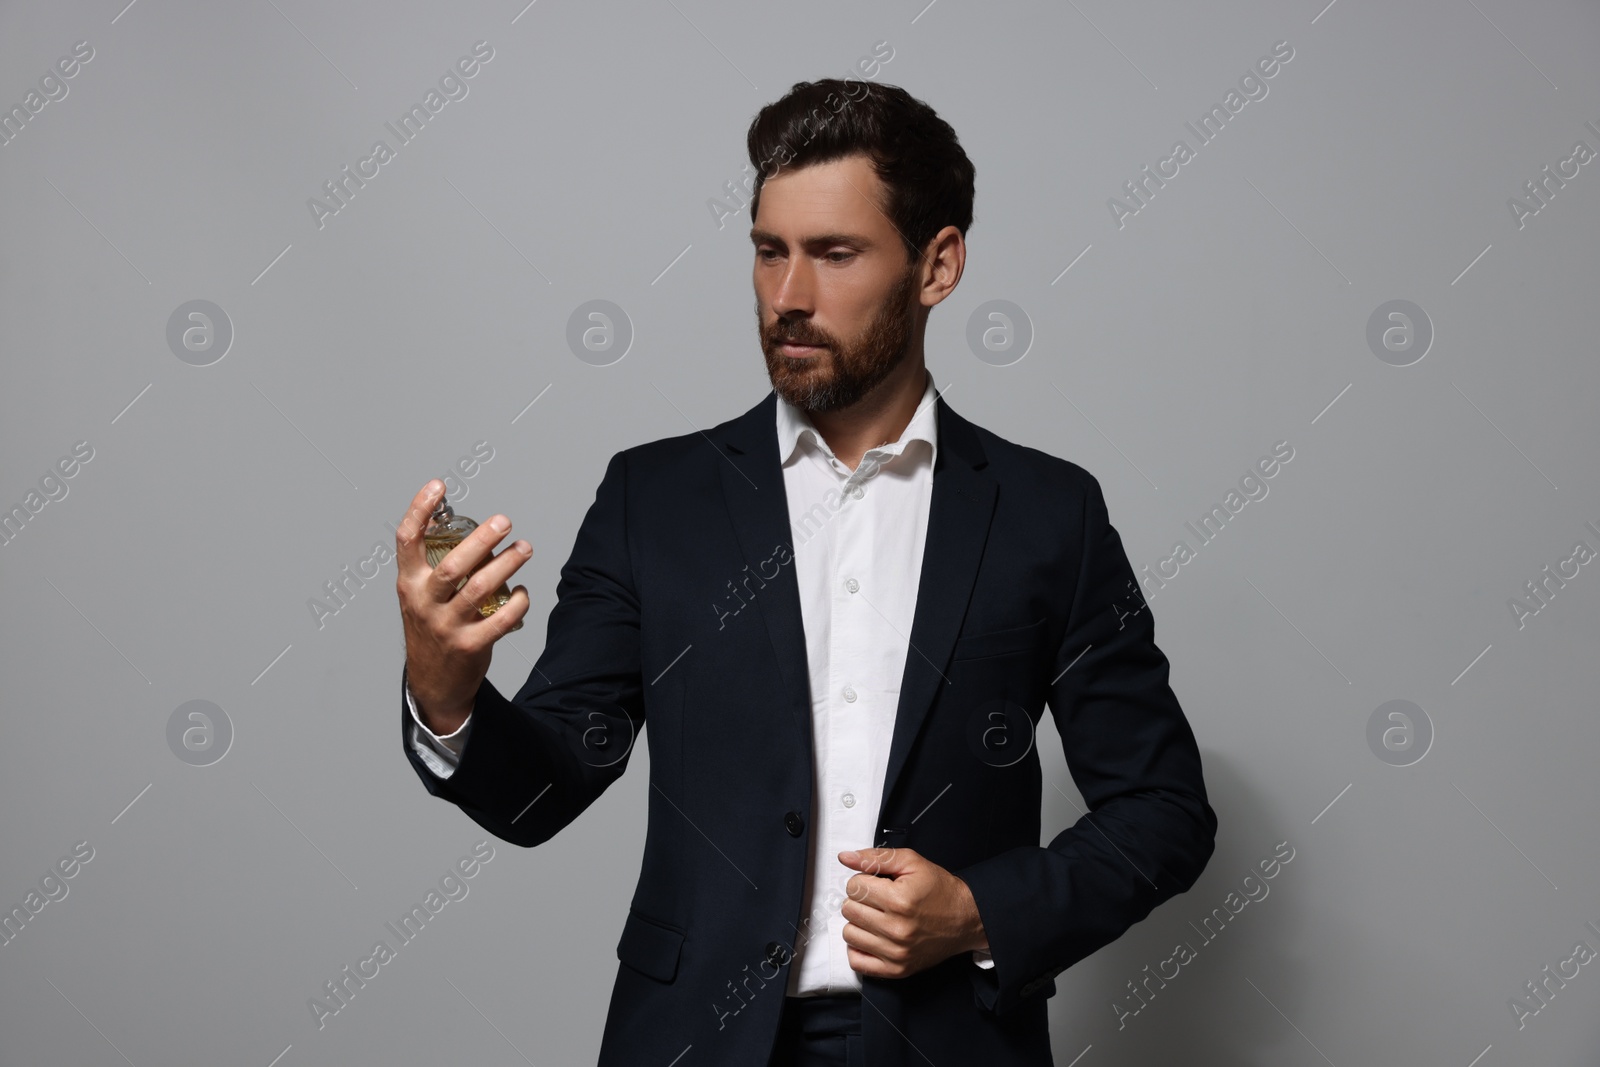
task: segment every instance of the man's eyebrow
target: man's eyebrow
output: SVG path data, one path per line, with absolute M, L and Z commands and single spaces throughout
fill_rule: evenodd
M 801 243 L 806 247 L 816 248 L 842 244 L 862 248 L 871 247 L 873 242 L 864 235 L 840 232 L 807 236 Z M 787 242 L 777 234 L 754 227 L 750 234 L 753 244 L 769 243 L 786 246 Z

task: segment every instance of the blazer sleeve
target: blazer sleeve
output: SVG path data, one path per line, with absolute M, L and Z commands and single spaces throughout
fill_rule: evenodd
M 1049 984 L 1061 971 L 1113 941 L 1162 902 L 1192 887 L 1212 854 L 1217 823 L 1207 798 L 1196 740 L 1169 685 L 1169 662 L 1156 645 L 1150 608 L 1142 598 L 1097 480 L 1088 475 L 1083 508 L 1082 559 L 1065 635 L 1052 666 L 1048 703 L 1063 744 L 1067 766 L 1090 811 L 1044 846 L 1018 847 L 954 872 L 970 886 L 984 925 L 995 967 L 970 971 L 978 1006 L 1000 1015 Z
M 509 842 L 530 848 L 549 839 L 584 811 L 623 771 L 644 720 L 640 643 L 640 607 L 632 569 L 626 511 L 627 467 L 625 452 L 613 455 L 560 574 L 556 603 L 548 618 L 545 648 L 520 691 L 510 701 L 485 677 L 475 696 L 470 731 L 454 772 L 445 779 L 432 773 L 405 739 L 410 719 L 402 671 L 402 745 L 428 792 L 456 804 L 484 829 Z

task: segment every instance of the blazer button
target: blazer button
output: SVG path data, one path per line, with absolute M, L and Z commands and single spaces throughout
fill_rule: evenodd
M 788 947 L 781 942 L 774 941 L 767 943 L 765 961 L 776 968 L 781 967 L 789 962 L 790 954 Z
M 801 836 L 805 828 L 805 822 L 803 816 L 797 811 L 789 811 L 784 818 L 784 824 L 789 834 L 794 837 Z

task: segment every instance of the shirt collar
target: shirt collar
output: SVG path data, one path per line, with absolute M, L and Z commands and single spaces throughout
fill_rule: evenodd
M 776 427 L 780 466 L 788 466 L 802 442 L 808 441 L 831 459 L 833 452 L 806 413 L 778 395 L 776 407 Z M 898 455 L 915 439 L 929 444 L 930 462 L 937 456 L 937 423 L 935 403 L 937 393 L 931 372 L 926 372 L 925 389 L 911 420 L 896 442 L 867 450 L 890 456 Z

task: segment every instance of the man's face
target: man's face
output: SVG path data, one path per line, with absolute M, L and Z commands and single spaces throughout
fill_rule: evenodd
M 763 184 L 753 239 L 755 250 L 753 276 L 759 330 L 769 376 L 778 395 L 806 411 L 835 411 L 851 406 L 892 372 L 908 354 L 918 304 L 912 295 L 920 276 L 918 261 L 908 264 L 901 236 L 882 209 L 886 190 L 866 156 L 862 155 L 782 172 Z

